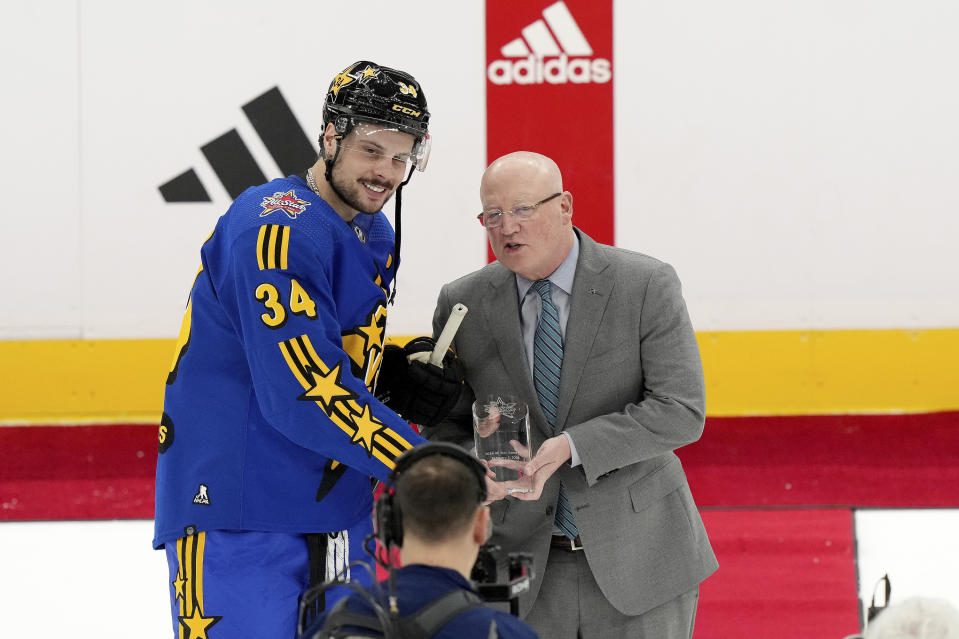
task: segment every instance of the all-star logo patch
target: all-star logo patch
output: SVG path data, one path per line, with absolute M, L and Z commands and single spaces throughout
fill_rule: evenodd
M 286 192 L 276 192 L 271 196 L 264 197 L 260 205 L 264 210 L 260 213 L 260 217 L 264 217 L 277 211 L 282 211 L 291 219 L 295 219 L 299 214 L 303 213 L 310 204 L 310 202 L 300 199 L 296 196 L 294 188 Z
M 210 506 L 210 499 L 208 493 L 208 487 L 204 484 L 200 484 L 198 488 L 198 492 L 193 499 L 193 504 Z

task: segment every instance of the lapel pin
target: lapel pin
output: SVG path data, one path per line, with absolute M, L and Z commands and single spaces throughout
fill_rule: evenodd
M 597 290 L 597 289 L 590 287 L 588 290 L 589 293 L 595 295 L 600 295 L 600 291 Z

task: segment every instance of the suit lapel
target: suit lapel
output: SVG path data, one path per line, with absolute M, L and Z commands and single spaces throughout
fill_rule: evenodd
M 611 278 L 602 276 L 609 263 L 596 243 L 582 232 L 577 231 L 580 242 L 580 254 L 574 278 L 570 312 L 565 333 L 563 366 L 560 393 L 560 402 L 557 414 L 557 433 L 564 427 L 591 349 L 604 315 L 614 284 Z
M 488 389 L 495 392 L 511 392 L 528 405 L 532 425 L 540 430 L 545 437 L 550 437 L 554 434 L 545 429 L 547 422 L 538 401 L 530 373 L 518 319 L 520 314 L 514 274 L 504 267 L 498 269 L 489 279 L 489 288 L 483 302 L 482 313 L 498 350 L 499 358 L 507 374 L 507 379 L 502 380 L 501 387 Z

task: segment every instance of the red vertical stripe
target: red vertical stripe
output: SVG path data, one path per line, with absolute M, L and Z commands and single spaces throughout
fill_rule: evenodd
M 516 3 L 509 0 L 486 0 L 487 100 L 487 162 L 515 150 L 535 151 L 553 158 L 563 171 L 565 188 L 573 194 L 575 224 L 598 242 L 614 243 L 613 138 L 613 79 L 612 0 L 565 0 L 565 7 L 591 51 L 576 50 L 576 30 L 562 24 L 563 2 Z M 507 55 L 523 47 L 550 46 L 550 42 L 561 52 L 539 56 L 532 50 L 524 56 Z

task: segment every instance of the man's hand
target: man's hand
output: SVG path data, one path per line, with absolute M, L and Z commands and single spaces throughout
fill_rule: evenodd
M 487 491 L 487 499 L 483 505 L 489 505 L 493 502 L 504 498 L 510 494 L 503 482 L 497 482 L 495 478 L 495 474 L 486 460 L 480 460 L 487 470 L 485 479 Z
M 392 344 L 385 347 L 376 390 L 377 398 L 408 421 L 425 426 L 432 426 L 443 420 L 455 405 L 463 388 L 464 373 L 462 364 L 452 351 L 448 350 L 442 361 L 443 368 L 427 363 L 435 344 L 430 337 L 418 337 L 401 347 Z
M 533 491 L 529 493 L 511 493 L 516 498 L 522 500 L 538 500 L 542 493 L 543 487 L 552 474 L 564 463 L 571 458 L 571 450 L 566 436 L 562 434 L 546 440 L 540 447 L 537 453 L 525 466 L 525 473 L 531 478 Z
M 503 467 L 514 471 L 521 477 L 525 474 L 527 461 L 522 461 L 529 459 L 529 448 L 521 443 L 517 440 L 510 440 L 510 444 L 517 456 L 517 459 L 509 458 L 492 458 L 488 460 L 483 460 L 483 463 L 489 468 Z
M 487 470 L 486 478 L 487 492 L 488 497 L 484 505 L 488 505 L 495 501 L 499 500 L 511 495 L 517 495 L 528 490 L 529 482 L 524 478 L 511 481 L 497 481 L 493 468 L 499 467 L 508 468 L 522 474 L 525 465 L 522 461 L 503 459 L 484 460 L 480 460 Z M 522 455 L 528 454 L 527 449 L 516 440 L 512 440 L 511 443 L 516 451 Z

